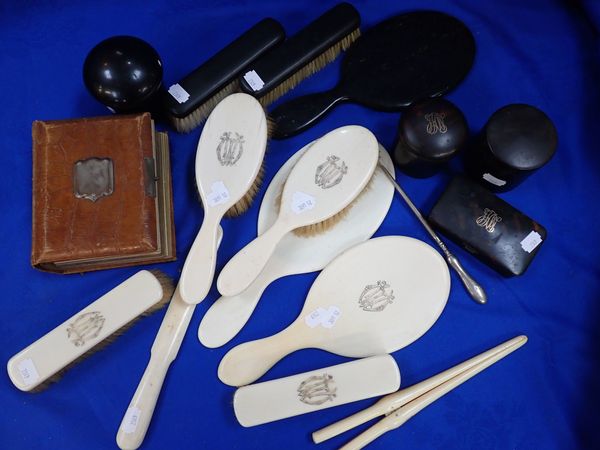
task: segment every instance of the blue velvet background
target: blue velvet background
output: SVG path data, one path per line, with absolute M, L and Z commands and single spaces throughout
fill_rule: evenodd
M 454 275 L 450 300 L 441 318 L 423 338 L 395 354 L 406 387 L 520 333 L 529 335 L 528 345 L 438 401 L 403 426 L 376 441 L 371 448 L 418 448 L 537 449 L 598 448 L 600 347 L 600 276 L 597 232 L 599 220 L 598 81 L 600 8 L 597 2 L 444 0 L 383 2 L 355 0 L 365 29 L 394 14 L 424 7 L 449 12 L 467 23 L 475 36 L 478 50 L 472 73 L 448 97 L 465 112 L 473 133 L 479 130 L 493 111 L 510 102 L 527 102 L 544 109 L 557 125 L 560 143 L 554 159 L 516 189 L 501 196 L 548 228 L 548 239 L 524 277 L 505 279 L 450 243 L 450 247 L 488 291 L 490 304 L 481 307 L 471 301 Z M 103 38 L 118 34 L 136 35 L 150 42 L 163 58 L 166 85 L 174 82 L 261 18 L 269 15 L 281 21 L 289 35 L 333 5 L 334 1 L 186 1 L 18 2 L 0 2 L 0 82 L 3 106 L 0 110 L 0 198 L 2 210 L 0 252 L 2 257 L 0 309 L 2 362 L 139 269 L 135 268 L 68 276 L 40 273 L 29 266 L 31 219 L 31 121 L 104 115 L 108 112 L 88 95 L 81 80 L 81 65 L 89 49 Z M 296 318 L 315 273 L 282 279 L 269 287 L 247 327 L 224 348 L 209 350 L 199 345 L 195 334 L 201 317 L 217 296 L 215 288 L 197 309 L 180 352 L 167 377 L 143 448 L 272 449 L 312 448 L 310 432 L 374 403 L 368 400 L 249 429 L 237 425 L 231 405 L 233 389 L 218 382 L 215 371 L 222 355 L 236 344 L 275 333 Z M 137 324 L 110 347 L 88 359 L 65 375 L 62 381 L 39 395 L 24 394 L 13 387 L 4 371 L 0 376 L 0 449 L 115 449 L 115 434 L 148 359 L 150 347 L 163 315 L 163 311 Z M 193 189 L 193 161 L 200 128 L 188 135 L 171 134 L 178 261 L 159 267 L 176 278 L 203 216 Z M 342 105 L 312 129 L 292 139 L 271 143 L 267 161 L 267 182 L 294 151 L 329 130 L 351 122 L 369 127 L 386 147 L 392 147 L 399 113 L 377 113 L 354 105 Z M 263 377 L 263 381 L 343 362 L 347 359 L 317 350 L 303 350 L 284 359 Z M 224 222 L 225 236 L 219 256 L 219 268 L 253 237 L 260 198 L 245 216 Z M 452 170 L 422 181 L 399 175 L 399 180 L 421 210 L 429 210 L 453 171 L 460 171 L 460 162 L 454 160 Z M 430 241 L 398 196 L 377 235 L 403 234 Z M 339 63 L 334 63 L 290 93 L 288 97 L 333 86 L 338 76 Z M 359 431 L 355 430 L 319 446 L 325 449 L 338 447 Z

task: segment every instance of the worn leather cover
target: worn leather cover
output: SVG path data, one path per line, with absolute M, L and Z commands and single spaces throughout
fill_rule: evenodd
M 158 207 L 156 198 L 146 192 L 147 176 L 144 158 L 154 158 L 154 132 L 150 113 L 137 115 L 102 117 L 55 121 L 34 121 L 32 129 L 33 147 L 33 183 L 32 246 L 31 263 L 36 268 L 56 272 L 79 272 L 134 264 L 174 260 L 174 239 L 171 248 L 162 248 L 158 225 Z M 78 189 L 75 183 L 75 164 L 93 158 L 112 160 L 114 179 L 112 193 L 93 200 L 76 196 Z M 171 209 L 168 213 L 171 227 L 173 222 Z

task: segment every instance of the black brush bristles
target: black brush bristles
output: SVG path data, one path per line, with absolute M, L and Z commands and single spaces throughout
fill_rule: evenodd
M 300 69 L 262 97 L 258 99 L 264 107 L 268 106 L 276 100 L 297 86 L 300 82 L 316 73 L 335 60 L 341 53 L 349 48 L 360 36 L 360 29 L 357 28 L 352 32 L 305 65 Z
M 174 289 L 174 284 L 170 277 L 158 270 L 149 271 L 154 275 L 162 286 L 163 294 L 161 299 L 141 314 L 96 344 L 86 352 L 50 377 L 36 387 L 28 391 L 30 393 L 38 393 L 46 389 L 53 384 L 60 380 L 65 373 L 85 359 L 97 352 L 102 350 L 117 340 L 121 335 L 142 318 L 148 316 L 165 307 L 173 295 Z
M 197 108 L 187 115 L 183 117 L 179 118 L 169 114 L 169 119 L 173 127 L 180 133 L 189 133 L 207 119 L 211 112 L 216 106 L 220 102 L 229 95 L 240 91 L 238 80 L 233 80 L 218 91 L 204 102 Z

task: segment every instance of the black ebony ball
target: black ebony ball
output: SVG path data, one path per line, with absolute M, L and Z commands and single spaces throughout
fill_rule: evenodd
M 130 36 L 115 36 L 102 41 L 93 48 L 86 57 L 83 68 L 84 83 L 91 94 L 100 102 L 115 112 L 123 113 L 148 111 L 153 100 L 153 96 L 160 90 L 163 73 L 162 64 L 159 56 L 155 49 L 142 39 Z

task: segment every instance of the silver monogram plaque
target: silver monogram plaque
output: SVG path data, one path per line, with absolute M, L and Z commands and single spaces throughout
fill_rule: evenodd
M 347 172 L 348 168 L 345 163 L 338 157 L 330 154 L 325 162 L 319 165 L 316 170 L 315 177 L 315 184 L 323 189 L 328 189 L 340 183 L 342 179 Z
M 444 121 L 446 114 L 442 113 L 432 112 L 434 113 L 429 113 L 424 116 L 427 121 L 426 132 L 431 135 L 439 133 L 446 133 L 448 130 L 446 125 Z
M 243 152 L 244 136 L 236 132 L 224 132 L 220 137 L 220 141 L 216 149 L 218 160 L 222 166 L 234 166 L 241 157 Z
M 98 336 L 105 322 L 105 319 L 99 311 L 84 313 L 78 316 L 67 328 L 67 336 L 75 346 L 79 347 Z
M 73 183 L 74 195 L 78 198 L 86 199 L 94 202 L 103 197 L 111 195 L 114 190 L 114 172 L 112 159 L 106 158 L 97 158 L 96 157 L 75 162 L 73 170 Z
M 384 310 L 388 304 L 392 303 L 395 298 L 392 291 L 390 284 L 383 280 L 379 280 L 375 284 L 367 285 L 362 292 L 358 300 L 359 305 L 364 311 L 373 312 L 379 312 Z
M 476 224 L 481 227 L 484 228 L 488 233 L 494 233 L 496 224 L 502 221 L 502 217 L 497 214 L 494 210 L 485 207 L 483 214 L 476 219 Z
M 300 384 L 297 390 L 300 401 L 306 404 L 313 405 L 320 405 L 328 401 L 332 401 L 336 396 L 337 389 L 332 376 L 325 373 L 322 375 L 317 375 L 309 377 Z

